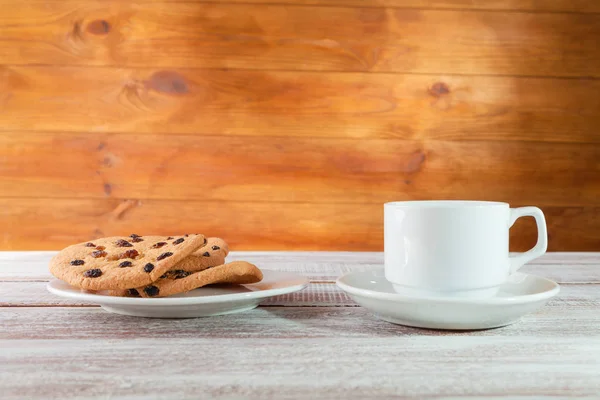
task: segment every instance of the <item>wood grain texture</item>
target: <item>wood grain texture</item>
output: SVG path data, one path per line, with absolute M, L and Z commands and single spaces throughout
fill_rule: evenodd
M 214 202 L 100 199 L 87 200 L 5 198 L 0 200 L 0 224 L 5 230 L 0 243 L 2 250 L 21 249 L 59 249 L 71 244 L 105 236 L 126 235 L 137 232 L 167 235 L 177 232 L 206 232 L 210 235 L 225 238 L 232 248 L 238 250 L 280 250 L 300 248 L 310 250 L 383 250 L 382 206 L 378 204 L 337 204 Z M 544 207 L 550 237 L 549 251 L 573 250 L 588 251 L 598 250 L 600 242 L 599 220 L 600 209 L 596 207 Z M 532 247 L 537 237 L 532 223 L 524 219 L 511 229 L 511 250 L 520 251 Z
M 352 271 L 369 271 L 383 268 L 384 262 L 383 252 L 331 252 L 321 251 L 317 252 L 297 251 L 232 251 L 228 256 L 228 261 L 244 260 L 257 265 L 262 268 L 295 273 L 306 276 L 313 282 L 328 282 L 333 283 L 339 276 Z M 600 252 L 585 252 L 581 253 L 569 252 L 551 252 L 547 253 L 525 265 L 522 271 L 551 279 L 559 283 L 595 283 L 600 284 Z M 47 282 L 52 277 L 48 269 L 50 259 L 58 252 L 52 251 L 5 251 L 0 253 L 0 281 L 21 282 Z
M 248 249 L 328 249 L 377 250 L 381 248 L 381 202 L 403 199 L 490 199 L 548 207 L 551 250 L 599 250 L 600 149 L 600 96 L 600 15 L 596 1 L 445 0 L 379 0 L 360 5 L 356 0 L 207 1 L 31 0 L 26 3 L 6 0 L 0 14 L 0 172 L 1 220 L 9 228 L 0 240 L 0 249 L 48 249 L 111 232 L 198 228 L 228 236 L 233 243 Z M 534 240 L 533 224 L 521 222 L 512 231 L 513 250 L 528 248 Z
M 537 78 L 397 75 L 354 73 L 326 73 L 255 71 L 226 71 L 187 69 L 134 69 L 30 66 L 26 67 L 0 67 L 0 129 L 9 133 L 25 130 L 79 132 L 181 133 L 198 135 L 283 137 L 398 138 L 416 140 L 435 139 L 481 141 L 518 141 L 600 143 L 598 131 L 600 102 L 600 80 L 541 79 Z
M 124 198 L 229 201 L 291 201 L 317 203 L 383 203 L 387 201 L 432 198 L 455 199 L 470 198 L 547 205 L 596 205 L 600 196 L 600 145 L 524 142 L 470 142 L 261 137 L 255 138 L 209 136 L 103 134 L 0 133 L 0 192 L 15 197 L 38 197 L 40 193 L 49 198 Z M 534 154 L 543 154 L 542 160 Z
M 292 7 L 281 5 L 181 3 L 67 0 L 48 3 L 35 1 L 25 9 L 18 0 L 3 1 L 3 15 L 0 19 L 0 54 L 5 64 L 58 64 L 265 69 L 340 71 L 364 71 L 496 75 L 599 76 L 600 52 L 595 44 L 600 38 L 600 14 L 543 14 L 447 10 L 425 10 L 312 6 Z
M 600 4 L 595 0 L 371 0 L 367 1 L 361 0 L 227 0 L 228 3 L 275 4 L 298 5 L 306 5 L 368 7 L 378 8 L 382 7 L 393 8 L 444 9 L 477 10 L 497 10 L 539 12 L 580 12 L 585 13 L 600 12 Z M 202 0 L 206 2 L 219 3 L 223 0 Z M 168 0 L 173 2 L 186 1 L 184 0 Z
M 79 399 L 107 397 L 114 399 L 149 398 L 197 398 L 199 392 L 210 398 L 291 398 L 314 399 L 317 392 L 321 398 L 362 399 L 375 396 L 440 397 L 514 398 L 552 396 L 564 398 L 595 396 L 600 389 L 600 371 L 596 368 L 600 349 L 597 314 L 588 311 L 586 321 L 576 312 L 562 322 L 587 330 L 585 337 L 580 331 L 558 328 L 553 314 L 498 330 L 445 335 L 434 332 L 401 327 L 375 320 L 358 308 L 272 308 L 256 310 L 242 315 L 190 320 L 158 321 L 110 315 L 98 309 L 17 309 L 9 310 L 1 329 L 0 358 L 3 368 L 1 384 L 4 399 L 64 399 L 76 392 Z M 44 330 L 30 329 L 32 325 Z

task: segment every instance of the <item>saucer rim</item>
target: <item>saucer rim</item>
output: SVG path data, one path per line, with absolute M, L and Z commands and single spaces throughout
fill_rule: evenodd
M 305 276 L 290 272 L 265 269 L 261 269 L 264 275 L 271 274 L 285 276 L 289 279 L 297 279 L 299 283 L 283 287 L 271 289 L 260 289 L 247 292 L 205 296 L 175 297 L 147 298 L 138 298 L 111 296 L 92 293 L 84 290 L 78 291 L 70 291 L 56 287 L 55 284 L 61 282 L 65 282 L 55 278 L 49 281 L 46 285 L 46 289 L 51 293 L 61 297 L 74 299 L 100 305 L 133 306 L 180 306 L 225 303 L 239 301 L 245 301 L 262 299 L 292 293 L 303 290 L 308 286 L 310 282 Z M 244 286 L 252 286 L 256 284 L 241 285 Z M 70 286 L 76 290 L 77 288 Z
M 378 271 L 383 271 L 383 268 L 378 270 L 364 271 L 355 271 L 349 272 L 339 277 L 336 281 L 336 285 L 341 289 L 349 294 L 381 300 L 400 302 L 415 301 L 435 303 L 470 304 L 483 305 L 524 304 L 548 299 L 554 296 L 560 292 L 560 285 L 556 282 L 546 278 L 533 274 L 529 274 L 521 272 L 516 273 L 533 277 L 551 284 L 552 288 L 544 292 L 517 296 L 506 297 L 472 298 L 444 297 L 424 296 L 384 292 L 380 292 L 368 289 L 359 288 L 342 282 L 343 279 L 355 274 L 368 274 L 373 275 Z

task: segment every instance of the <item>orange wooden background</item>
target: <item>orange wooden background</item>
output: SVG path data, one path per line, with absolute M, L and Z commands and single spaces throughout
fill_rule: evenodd
M 0 249 L 58 249 L 70 243 L 105 235 L 195 232 L 224 237 L 236 249 L 382 250 L 382 203 L 393 200 L 424 199 L 477 199 L 506 201 L 515 206 L 538 205 L 546 212 L 550 235 L 550 250 L 600 250 L 600 2 L 595 0 L 246 0 L 213 1 L 175 0 L 1 0 L 0 21 Z M 511 231 L 511 250 L 521 250 L 534 244 L 534 222 L 520 220 Z

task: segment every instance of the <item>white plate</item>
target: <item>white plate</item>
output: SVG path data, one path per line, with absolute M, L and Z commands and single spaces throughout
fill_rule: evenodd
M 501 286 L 497 296 L 482 299 L 470 298 L 449 298 L 408 296 L 396 293 L 392 285 L 385 278 L 383 269 L 374 271 L 348 273 L 337 280 L 336 284 L 360 305 L 375 313 L 377 317 L 389 322 L 410 326 L 434 329 L 463 330 L 484 329 L 508 325 L 517 321 L 523 316 L 541 307 L 560 290 L 558 284 L 547 279 L 522 273 L 514 273 L 507 282 Z
M 106 311 L 119 314 L 135 316 L 159 318 L 188 318 L 220 315 L 246 311 L 257 307 L 260 302 L 269 297 L 286 294 L 302 290 L 307 286 L 308 281 L 305 277 L 292 273 L 269 270 L 263 270 L 263 280 L 257 284 L 239 285 L 225 285 L 213 286 L 196 289 L 186 293 L 162 298 L 137 298 L 109 296 L 106 291 L 92 292 L 79 289 L 71 286 L 61 280 L 55 279 L 48 283 L 47 288 L 51 293 L 60 296 L 100 305 Z

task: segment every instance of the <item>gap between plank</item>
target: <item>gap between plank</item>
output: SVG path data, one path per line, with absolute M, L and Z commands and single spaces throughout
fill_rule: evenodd
M 225 4 L 229 6 L 251 5 L 260 6 L 262 5 L 267 6 L 305 7 L 340 8 L 363 9 L 361 8 L 382 9 L 407 10 L 428 11 L 433 11 L 456 12 L 454 11 L 483 13 L 487 12 L 502 13 L 541 14 L 564 14 L 587 15 L 595 15 L 600 14 L 600 12 L 594 11 L 554 11 L 527 9 L 497 9 L 475 8 L 447 7 L 449 8 L 437 7 L 413 7 L 391 6 L 380 5 L 374 6 L 370 6 L 368 2 L 363 5 L 325 4 L 314 4 L 306 3 L 302 4 L 292 3 L 283 3 L 275 1 L 271 2 L 241 2 L 219 1 L 199 1 L 192 4 Z M 170 1 L 173 3 L 182 3 L 186 4 L 191 2 L 185 1 Z
M 100 305 L 90 304 L 75 304 L 71 305 L 67 304 L 22 304 L 14 305 L 0 304 L 0 309 L 5 308 L 100 308 Z M 357 307 L 361 307 L 357 304 L 343 304 L 335 305 L 337 304 L 317 305 L 319 304 L 312 305 L 308 304 L 300 305 L 284 305 L 280 304 L 274 305 L 265 304 L 261 304 L 257 307 L 272 308 L 278 307 L 281 308 L 327 308 L 337 308 L 350 307 L 352 308 Z
M 27 199 L 46 200 L 81 201 L 98 201 L 102 200 L 123 201 L 140 201 L 189 203 L 190 199 L 178 198 L 161 198 L 131 197 L 104 197 L 100 196 L 96 197 L 50 197 L 28 196 L 7 196 L 0 194 L 0 199 Z M 379 205 L 384 204 L 380 201 L 366 202 L 355 202 L 333 201 L 329 202 L 307 201 L 268 201 L 244 200 L 243 204 L 283 204 L 340 205 L 351 205 L 355 206 L 366 205 Z M 592 203 L 583 204 L 581 203 L 573 203 L 568 205 L 544 203 L 537 203 L 538 207 L 567 209 L 582 208 L 600 208 L 600 204 Z M 192 200 L 195 203 L 242 204 L 241 200 Z M 44 251 L 58 251 L 61 249 L 54 249 L 52 250 L 41 250 Z M 31 250 L 7 250 L 10 251 L 33 251 Z M 337 251 L 341 252 L 345 250 L 325 250 L 334 252 Z M 600 143 L 595 144 L 600 150 Z M 584 263 L 580 265 L 591 265 Z M 255 250 L 258 251 L 266 251 L 264 250 Z M 587 144 L 588 146 L 593 144 Z
M 23 283 L 27 282 L 40 283 L 46 283 L 50 281 L 50 279 L 25 279 L 27 278 L 19 279 L 12 278 L 8 279 L 4 279 L 0 278 L 0 283 Z M 557 282 L 557 284 L 562 285 L 600 285 L 600 281 L 595 281 L 591 282 Z M 336 284 L 337 278 L 332 278 L 332 280 L 309 280 L 309 284 L 328 284 L 332 285 Z M 586 263 L 582 265 L 587 265 Z
M 107 136 L 130 135 L 147 137 L 151 136 L 160 137 L 168 136 L 171 140 L 174 136 L 206 138 L 225 138 L 247 139 L 258 138 L 281 139 L 311 139 L 337 141 L 386 141 L 411 142 L 425 144 L 432 142 L 439 143 L 486 143 L 505 144 L 509 143 L 520 144 L 538 144 L 551 145 L 556 144 L 576 146 L 581 145 L 595 145 L 600 146 L 600 141 L 566 141 L 554 140 L 550 141 L 536 140 L 516 140 L 512 139 L 508 140 L 496 139 L 458 139 L 430 138 L 421 140 L 397 137 L 344 137 L 293 135 L 272 135 L 266 136 L 254 135 L 232 134 L 225 135 L 214 133 L 202 134 L 172 131 L 168 132 L 161 132 L 155 131 L 143 133 L 132 131 L 109 131 L 105 132 L 75 131 L 44 129 L 12 129 L 8 130 L 0 127 L 0 134 L 13 134 L 16 132 L 44 136 L 49 134 L 58 135 L 80 135 L 99 134 Z M 8 198 L 17 198 L 23 196 L 1 196 Z
M 600 14 L 598 11 L 576 11 L 560 10 L 556 11 L 529 9 L 497 9 L 475 8 L 453 7 L 419 7 L 415 6 L 411 7 L 404 6 L 378 5 L 371 5 L 367 2 L 363 5 L 333 4 L 335 3 L 327 4 L 296 3 L 272 1 L 268 2 L 253 1 L 241 2 L 200 0 L 200 1 L 171 0 L 166 2 L 166 4 L 190 4 L 194 5 L 201 4 L 211 5 L 215 4 L 233 7 L 238 6 L 279 6 L 303 8 L 338 8 L 361 9 L 365 8 L 376 9 L 413 10 L 423 11 L 462 12 L 485 13 L 505 13 L 528 14 L 564 14 L 587 15 L 595 15 Z M 588 0 L 592 2 L 597 0 Z
M 281 72 L 296 73 L 317 74 L 321 75 L 328 74 L 357 74 L 380 75 L 403 75 L 426 76 L 440 76 L 475 77 L 541 79 L 580 80 L 600 80 L 600 76 L 570 75 L 538 75 L 516 74 L 478 74 L 435 72 L 413 72 L 405 71 L 401 72 L 389 71 L 355 70 L 325 70 L 307 69 L 303 70 L 299 69 L 269 69 L 247 68 L 232 67 L 228 68 L 216 67 L 190 67 L 168 66 L 147 66 L 143 65 L 139 66 L 135 65 L 130 66 L 117 64 L 102 65 L 40 63 L 10 63 L 8 64 L 1 64 L 5 67 L 32 67 L 65 68 L 73 68 L 90 69 L 94 68 L 140 70 L 154 70 L 166 68 L 171 68 L 180 71 L 218 71 L 229 72 L 233 71 L 264 72 Z

